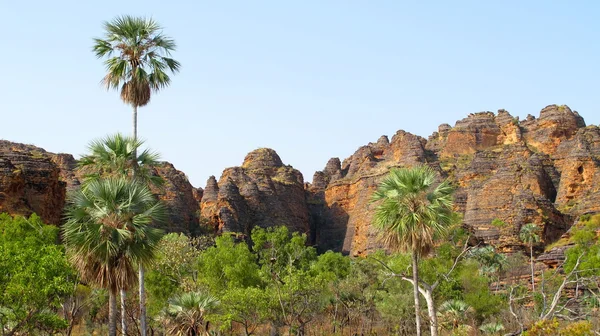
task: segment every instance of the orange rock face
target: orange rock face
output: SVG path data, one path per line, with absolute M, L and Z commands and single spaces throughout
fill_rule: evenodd
M 208 180 L 200 206 L 201 214 L 205 221 L 219 231 L 230 231 L 243 233 L 249 235 L 254 227 L 263 227 L 286 226 L 293 231 L 309 233 L 309 213 L 305 195 L 303 178 L 300 172 L 289 166 L 284 165 L 275 151 L 271 149 L 262 148 L 249 153 L 246 157 L 241 167 L 226 168 L 218 182 L 213 176 Z
M 33 213 L 37 213 L 45 223 L 58 225 L 62 217 L 62 211 L 65 200 L 66 183 L 61 178 L 61 171 L 52 159 L 53 154 L 45 152 L 43 149 L 32 146 L 13 143 L 6 141 L 0 141 L 0 212 L 28 216 Z
M 517 236 L 521 226 L 527 223 L 536 223 L 542 227 L 544 242 L 552 242 L 568 230 L 574 219 L 581 214 L 600 211 L 600 181 L 598 164 L 600 137 L 597 127 L 586 127 L 580 115 L 565 106 L 552 105 L 542 109 L 539 120 L 529 116 L 523 123 L 505 111 L 475 113 L 457 122 L 454 127 L 444 124 L 427 141 L 400 130 L 389 144 L 386 138 L 362 147 L 338 168 L 331 161 L 323 171 L 315 173 L 312 184 L 306 186 L 309 196 L 312 225 L 315 229 L 318 245 L 323 249 L 335 249 L 354 255 L 362 255 L 380 247 L 378 237 L 371 224 L 374 205 L 368 203 L 371 193 L 391 167 L 407 167 L 422 163 L 432 166 L 456 185 L 455 209 L 463 214 L 463 223 L 481 242 L 493 244 L 505 252 L 523 248 Z

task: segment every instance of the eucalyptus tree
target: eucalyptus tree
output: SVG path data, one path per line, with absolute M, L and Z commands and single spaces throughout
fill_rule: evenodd
M 419 275 L 418 268 L 419 258 L 427 256 L 434 247 L 436 239 L 446 234 L 448 228 L 454 221 L 452 195 L 453 189 L 447 180 L 437 184 L 436 180 L 437 174 L 432 168 L 425 166 L 417 166 L 412 168 L 392 169 L 388 176 L 381 182 L 372 196 L 372 202 L 379 202 L 375 210 L 373 223 L 381 232 L 384 243 L 390 248 L 397 251 L 410 252 L 412 257 L 413 291 L 415 308 L 416 334 L 421 335 L 420 325 L 419 284 Z M 430 329 L 433 336 L 437 335 L 437 317 L 435 312 L 430 312 Z
M 165 220 L 165 207 L 154 196 L 147 186 L 137 181 L 119 177 L 112 177 L 92 181 L 69 196 L 66 212 L 66 221 L 62 228 L 63 237 L 69 258 L 83 280 L 109 290 L 109 335 L 116 335 L 116 294 L 119 289 L 126 289 L 135 284 L 137 278 L 134 265 L 146 265 L 153 259 L 155 247 L 162 236 L 161 230 L 152 228 L 149 223 Z
M 519 234 L 519 238 L 525 243 L 529 244 L 530 254 L 531 276 L 532 290 L 535 290 L 535 271 L 533 255 L 533 244 L 540 242 L 540 236 L 537 234 L 540 232 L 540 228 L 536 224 L 530 223 L 522 226 Z

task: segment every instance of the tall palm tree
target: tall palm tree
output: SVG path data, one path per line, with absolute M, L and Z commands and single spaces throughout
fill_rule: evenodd
M 62 228 L 63 238 L 71 261 L 80 274 L 83 280 L 97 285 L 109 291 L 109 335 L 116 335 L 116 297 L 118 289 L 127 289 L 137 281 L 135 266 L 149 263 L 154 257 L 155 247 L 162 236 L 161 230 L 153 228 L 147 225 L 154 221 L 161 221 L 165 219 L 165 209 L 162 203 L 158 202 L 146 185 L 128 179 L 111 177 L 107 179 L 100 179 L 89 182 L 86 186 L 69 195 L 68 205 L 66 211 L 66 222 Z
M 536 224 L 530 223 L 529 224 L 523 225 L 520 230 L 519 237 L 521 241 L 529 245 L 530 253 L 531 277 L 532 286 L 532 290 L 535 290 L 535 281 L 534 274 L 535 272 L 533 254 L 533 244 L 540 242 L 540 236 L 537 234 L 540 232 L 540 228 Z
M 372 197 L 373 202 L 380 202 L 375 211 L 374 218 L 374 224 L 382 233 L 384 241 L 389 248 L 399 251 L 410 252 L 412 256 L 412 264 L 415 311 L 415 316 L 417 328 L 417 335 L 421 335 L 420 323 L 418 259 L 427 255 L 433 249 L 436 238 L 445 234 L 449 226 L 453 223 L 452 198 L 453 189 L 447 180 L 436 184 L 436 172 L 428 166 L 418 166 L 413 168 L 392 169 L 388 176 L 381 182 Z M 431 335 L 437 335 L 437 318 L 434 313 L 430 316 Z
M 107 73 L 102 81 L 106 88 L 120 90 L 121 98 L 126 104 L 130 104 L 133 109 L 133 139 L 137 139 L 137 109 L 148 104 L 153 94 L 170 85 L 171 80 L 169 73 L 177 73 L 180 68 L 180 63 L 169 56 L 176 48 L 175 41 L 171 38 L 163 35 L 161 26 L 151 18 L 143 18 L 126 15 L 118 17 L 109 22 L 104 22 L 105 35 L 103 39 L 99 38 L 94 39 L 93 51 L 98 58 L 107 58 L 105 62 Z M 139 275 L 140 324 L 142 336 L 146 336 L 146 313 L 144 279 L 144 266 L 139 266 Z
M 180 68 L 180 63 L 169 56 L 176 49 L 176 45 L 173 39 L 163 35 L 161 26 L 151 18 L 143 18 L 126 15 L 117 17 L 111 21 L 104 23 L 105 38 L 94 38 L 93 51 L 98 58 L 107 58 L 105 62 L 107 73 L 102 81 L 106 88 L 120 90 L 121 98 L 126 104 L 130 104 L 133 109 L 133 137 L 137 138 L 137 109 L 148 104 L 151 98 L 151 94 L 169 86 L 171 79 L 168 73 L 177 73 Z
M 206 314 L 212 312 L 217 308 L 219 301 L 214 297 L 209 294 L 201 292 L 188 292 L 176 296 L 169 300 L 169 304 L 164 313 L 164 317 L 168 330 L 169 335 L 186 336 L 195 336 L 200 335 L 201 330 L 208 332 L 205 322 Z

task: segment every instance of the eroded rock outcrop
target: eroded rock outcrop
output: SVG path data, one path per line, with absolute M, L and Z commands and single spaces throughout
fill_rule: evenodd
M 46 223 L 58 225 L 61 221 L 64 204 L 67 183 L 63 179 L 61 171 L 52 159 L 53 154 L 49 153 L 38 147 L 14 143 L 6 141 L 0 141 L 0 212 L 27 216 L 36 212 Z
M 307 185 L 311 212 L 311 222 L 317 231 L 316 235 L 319 246 L 325 249 L 331 248 L 355 255 L 361 255 L 379 247 L 377 236 L 370 224 L 373 205 L 369 204 L 369 196 L 383 176 L 393 167 L 403 167 L 425 164 L 432 166 L 456 185 L 455 209 L 463 214 L 463 223 L 481 242 L 495 245 L 502 250 L 508 252 L 524 248 L 517 236 L 521 226 L 527 223 L 536 223 L 542 227 L 544 243 L 555 241 L 568 230 L 578 215 L 600 211 L 600 175 L 598 171 L 600 136 L 597 126 L 586 127 L 582 118 L 566 106 L 551 105 L 541 110 L 539 118 L 529 116 L 522 122 L 507 111 L 473 113 L 453 126 L 444 123 L 426 140 L 400 130 L 389 143 L 382 140 L 362 147 L 341 165 L 341 176 L 333 178 L 329 162 L 323 171 L 315 173 L 312 184 Z
M 67 193 L 79 186 L 81 177 L 76 170 L 77 162 L 71 154 L 55 154 L 38 147 L 4 141 L 0 141 L 0 212 L 6 212 L 16 215 L 29 215 L 36 212 L 46 223 L 58 225 L 62 222 L 64 205 Z M 163 227 L 167 232 L 178 232 L 193 233 L 197 231 L 199 226 L 198 221 L 199 199 L 198 190 L 194 195 L 194 190 L 183 173 L 177 170 L 169 163 L 162 163 L 154 172 L 165 179 L 165 187 L 153 190 L 167 205 L 169 216 L 168 220 Z
M 302 174 L 290 166 L 284 165 L 275 151 L 271 149 L 261 148 L 249 153 L 244 160 L 242 166 L 225 169 L 218 183 L 213 176 L 207 182 L 201 204 L 201 216 L 219 231 L 234 231 L 249 234 L 254 227 L 271 227 L 284 225 L 293 231 L 309 233 L 309 216 Z

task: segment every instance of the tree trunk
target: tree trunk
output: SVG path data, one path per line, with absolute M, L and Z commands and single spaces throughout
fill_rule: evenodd
M 413 288 L 415 311 L 416 336 L 421 336 L 421 331 L 420 308 L 419 300 L 418 279 L 418 257 L 416 251 L 413 251 L 412 256 L 413 278 Z
M 140 323 L 140 331 L 142 336 L 147 336 L 146 311 L 145 288 L 144 283 L 144 274 L 145 274 L 143 265 L 139 265 L 139 297 L 140 313 L 139 317 Z M 134 105 L 133 108 L 133 114 L 132 118 L 133 124 L 133 139 L 137 141 L 137 111 L 138 107 Z M 135 179 L 137 165 L 137 153 L 138 152 L 134 151 L 132 160 L 134 160 L 133 169 L 133 175 Z
M 146 336 L 147 332 L 146 319 L 146 305 L 144 283 L 144 275 L 145 273 L 143 265 L 139 265 L 139 291 L 140 313 L 140 330 L 142 336 Z
M 134 139 L 137 139 L 137 106 L 133 106 L 133 116 L 132 114 L 133 122 L 133 135 L 132 135 Z
M 438 328 L 437 313 L 434 300 L 433 297 L 433 292 L 429 290 L 426 289 L 426 290 L 422 292 L 426 300 L 428 308 L 428 313 L 430 321 L 430 328 L 431 336 L 437 336 L 438 332 Z
M 123 335 L 127 335 L 126 313 L 126 291 L 123 289 L 121 289 L 120 292 L 121 316 L 121 334 Z
M 116 291 L 117 290 L 110 289 L 109 292 L 109 336 L 116 336 L 117 313 Z
M 534 272 L 534 265 L 532 248 L 533 244 L 530 244 L 530 255 L 531 271 L 532 289 L 532 291 L 535 291 L 535 287 Z

